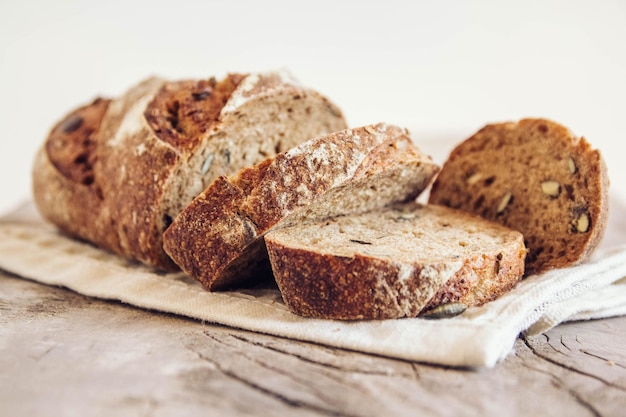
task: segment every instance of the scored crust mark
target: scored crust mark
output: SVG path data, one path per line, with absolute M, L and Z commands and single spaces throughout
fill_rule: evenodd
M 90 186 L 96 181 L 93 168 L 97 157 L 95 152 L 98 132 L 103 118 L 111 100 L 98 98 L 91 103 L 78 109 L 69 115 L 54 127 L 45 146 L 48 157 L 57 170 L 64 176 L 72 181 L 83 185 Z
M 598 245 L 604 233 L 608 212 L 608 178 L 605 165 L 600 153 L 583 138 L 574 136 L 568 129 L 554 122 L 543 119 L 525 119 L 515 123 L 502 123 L 485 126 L 453 150 L 432 187 L 429 201 L 474 213 L 522 232 L 528 242 L 529 254 L 526 265 L 527 274 L 538 273 L 549 269 L 573 265 L 584 261 Z
M 144 114 L 149 125 L 160 139 L 171 144 L 176 147 L 185 149 L 194 147 L 200 139 L 218 119 L 221 111 L 228 101 L 233 92 L 246 76 L 239 74 L 230 74 L 219 83 L 214 77 L 207 80 L 171 82 L 166 84 L 161 88 L 147 108 Z

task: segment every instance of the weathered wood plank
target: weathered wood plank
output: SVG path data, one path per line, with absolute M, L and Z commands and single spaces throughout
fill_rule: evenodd
M 0 273 L 0 415 L 160 416 L 187 415 L 397 416 L 432 415 L 436 416 L 491 415 L 526 416 L 618 416 L 626 405 L 626 355 L 623 348 L 626 336 L 626 318 L 562 325 L 541 336 L 517 340 L 514 352 L 494 369 L 476 370 L 453 369 L 374 356 L 222 327 L 81 296 L 65 289 L 45 286 Z

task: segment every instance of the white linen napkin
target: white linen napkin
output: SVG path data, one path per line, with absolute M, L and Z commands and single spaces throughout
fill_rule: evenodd
M 412 319 L 348 322 L 304 318 L 291 314 L 285 306 L 277 289 L 255 289 L 215 293 L 209 293 L 193 280 L 180 273 L 159 273 L 83 243 L 67 238 L 41 219 L 30 202 L 0 219 L 0 268 L 25 278 L 51 285 L 63 286 L 88 296 L 117 300 L 139 307 L 182 315 L 204 321 L 284 337 L 385 356 L 451 366 L 478 367 L 492 367 L 510 352 L 520 332 L 535 334 L 543 332 L 564 321 L 593 319 L 626 314 L 626 226 L 623 221 L 625 208 L 612 206 L 607 236 L 601 250 L 587 264 L 528 277 L 504 296 L 479 308 L 470 308 L 463 314 L 454 318 L 440 320 Z

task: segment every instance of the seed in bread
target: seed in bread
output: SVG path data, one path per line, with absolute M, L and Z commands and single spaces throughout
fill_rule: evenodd
M 541 119 L 526 119 L 514 122 L 487 125 L 453 150 L 434 183 L 429 198 L 430 203 L 440 204 L 474 213 L 522 232 L 526 240 L 529 251 L 526 268 L 527 274 L 573 265 L 584 261 L 599 243 L 605 230 L 608 212 L 608 179 L 605 165 L 599 151 L 595 150 L 584 138 L 575 136 L 566 128 L 552 121 Z
M 164 248 L 181 269 L 199 281 L 209 290 L 218 290 L 237 285 L 259 273 L 257 266 L 268 260 L 263 245 L 263 235 L 273 229 L 343 214 L 357 213 L 413 199 L 429 184 L 439 168 L 413 144 L 406 129 L 382 123 L 358 128 L 344 130 L 315 138 L 252 167 L 246 168 L 233 177 L 220 177 L 180 213 L 164 234 Z
M 513 287 L 523 275 L 526 250 L 520 233 L 468 213 L 435 205 L 423 205 L 411 202 L 361 214 L 336 217 L 323 221 L 270 231 L 265 238 L 273 272 L 286 305 L 296 314 L 309 317 L 346 320 L 413 317 L 430 310 L 432 316 L 461 312 L 466 307 L 480 305 L 495 298 Z M 436 311 L 437 306 L 454 306 Z

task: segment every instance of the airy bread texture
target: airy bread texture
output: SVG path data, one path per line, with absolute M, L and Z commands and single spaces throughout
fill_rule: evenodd
M 411 202 L 358 215 L 350 215 L 331 218 L 323 221 L 274 230 L 264 236 L 273 272 L 285 302 L 292 312 L 304 316 L 328 319 L 352 320 L 359 319 L 386 319 L 416 316 L 425 309 L 452 302 L 474 307 L 491 300 L 513 287 L 523 275 L 526 250 L 520 233 L 467 213 L 435 205 L 426 206 Z
M 100 99 L 71 113 L 56 125 L 36 157 L 33 169 L 33 191 L 36 204 L 42 215 L 70 235 L 81 238 L 131 259 L 164 269 L 177 268 L 162 249 L 162 233 L 176 216 L 207 186 L 221 175 L 229 175 L 314 137 L 345 128 L 346 123 L 339 108 L 317 92 L 302 86 L 286 74 L 273 72 L 260 74 L 231 74 L 220 81 L 214 79 L 171 82 L 156 78 L 147 79 L 116 100 Z
M 227 289 L 259 274 L 259 267 L 267 261 L 262 235 L 271 230 L 344 214 L 355 214 L 375 209 L 397 202 L 412 200 L 429 184 L 439 168 L 413 144 L 406 130 L 395 126 L 381 123 L 359 128 L 343 130 L 313 139 L 250 168 L 245 168 L 234 177 L 219 177 L 178 216 L 164 234 L 164 248 L 181 269 L 198 280 L 209 290 Z
M 460 144 L 452 151 L 432 187 L 429 202 L 443 205 L 474 213 L 522 232 L 529 250 L 526 262 L 526 274 L 538 273 L 550 269 L 570 266 L 584 261 L 598 245 L 606 227 L 608 212 L 608 190 L 609 182 L 605 165 L 599 151 L 593 149 L 585 139 L 577 137 L 560 124 L 544 119 L 525 119 L 516 123 L 512 122 L 488 125 Z

